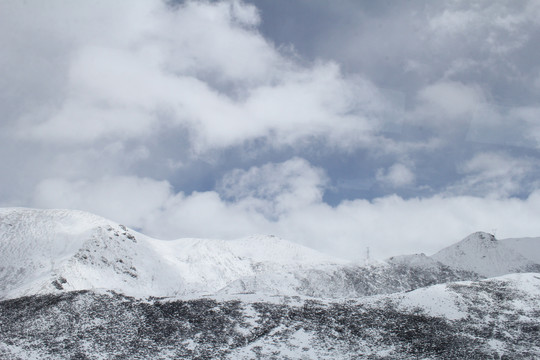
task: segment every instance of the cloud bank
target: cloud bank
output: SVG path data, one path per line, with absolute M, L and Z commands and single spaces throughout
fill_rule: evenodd
M 69 182 L 53 179 L 42 182 L 34 195 L 34 203 L 42 207 L 83 208 L 140 228 L 143 232 L 161 238 L 173 238 L 179 234 L 186 237 L 237 238 L 256 233 L 275 234 L 344 258 L 361 261 L 367 245 L 375 257 L 381 258 L 403 253 L 420 252 L 432 253 L 448 244 L 449 239 L 457 240 L 469 233 L 479 230 L 494 232 L 501 237 L 519 237 L 538 232 L 537 218 L 540 214 L 540 191 L 534 191 L 525 199 L 492 197 L 488 198 L 460 195 L 446 196 L 442 195 L 420 198 L 404 199 L 394 194 L 370 201 L 364 200 L 344 201 L 334 208 L 322 200 L 327 179 L 323 170 L 313 166 L 303 159 L 295 158 L 282 163 L 274 163 L 246 170 L 234 170 L 224 176 L 219 191 L 198 192 L 190 194 L 175 193 L 167 182 L 129 177 L 105 178 L 93 183 Z

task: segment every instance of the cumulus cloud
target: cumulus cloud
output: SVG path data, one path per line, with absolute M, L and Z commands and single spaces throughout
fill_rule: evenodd
M 257 167 L 253 167 L 248 170 L 237 169 L 225 174 L 218 187 L 218 191 L 225 197 L 235 202 L 240 202 L 245 205 L 252 204 L 254 210 L 259 212 L 270 218 L 276 219 L 289 212 L 294 208 L 302 208 L 322 201 L 324 189 L 328 181 L 327 177 L 322 169 L 314 167 L 305 160 L 298 158 L 294 158 L 283 163 L 277 164 L 272 163 Z
M 46 208 L 51 207 L 60 208 L 83 209 L 111 219 L 120 221 L 135 227 L 144 225 L 147 215 L 159 210 L 171 196 L 171 188 L 169 183 L 165 181 L 158 181 L 150 179 L 124 176 L 107 177 L 94 181 L 78 180 L 70 181 L 58 178 L 46 179 L 40 182 L 36 188 L 33 201 L 33 206 Z
M 467 140 L 481 143 L 516 146 L 526 148 L 540 148 L 540 126 L 538 120 L 540 113 L 540 108 L 536 106 L 521 106 L 509 107 L 503 106 L 491 105 L 480 108 L 472 117 L 469 129 L 467 135 Z
M 461 170 L 465 176 L 458 183 L 451 186 L 449 190 L 454 192 L 472 194 L 479 196 L 493 196 L 501 198 L 528 194 L 538 186 L 538 182 L 533 174 L 538 174 L 538 167 L 533 159 L 529 158 L 515 158 L 500 152 L 484 152 L 476 155 L 461 165 Z
M 482 90 L 477 86 L 472 86 L 457 82 L 441 81 L 427 86 L 419 91 L 419 98 L 422 103 L 423 111 L 429 112 L 429 118 L 433 123 L 433 119 L 438 119 L 447 122 L 449 118 L 455 118 L 465 115 L 472 116 L 476 110 L 480 108 L 485 102 L 483 98 Z
M 59 48 L 55 56 L 47 58 L 48 65 L 38 69 L 46 72 L 52 66 L 56 71 L 39 75 L 27 84 L 19 82 L 20 86 L 33 87 L 39 82 L 58 83 L 58 91 L 48 97 L 43 93 L 18 119 L 18 136 L 24 139 L 68 144 L 93 143 L 100 140 L 145 138 L 170 127 L 189 130 L 192 149 L 197 152 L 237 145 L 260 138 L 269 138 L 272 145 L 295 145 L 300 140 L 324 138 L 335 147 L 346 148 L 371 145 L 381 117 L 385 116 L 392 104 L 372 83 L 359 77 L 345 78 L 336 62 L 324 62 L 302 65 L 293 57 L 283 53 L 257 31 L 260 18 L 255 7 L 239 1 L 189 1 L 173 6 L 157 0 L 146 0 L 133 7 L 129 1 L 119 1 L 113 7 L 105 2 L 95 2 L 87 14 L 87 8 L 67 3 L 62 11 L 58 11 L 59 2 L 53 2 L 52 8 L 19 4 L 11 5 L 7 14 L 19 18 L 30 9 L 38 24 L 47 25 L 48 30 L 41 35 L 46 43 Z M 19 41 L 25 43 L 37 30 L 35 25 L 20 35 Z M 69 17 L 69 28 L 48 22 L 62 23 L 61 15 Z M 19 25 L 11 23 L 10 33 L 17 32 Z
M 479 1 L 472 7 L 469 2 L 458 1 L 451 3 L 447 2 L 445 10 L 430 18 L 429 23 L 429 29 L 448 42 L 448 37 L 460 37 L 473 35 L 479 37 L 484 36 L 485 41 L 482 47 L 492 53 L 501 54 L 509 52 L 523 46 L 528 39 L 528 32 L 520 31 L 525 27 L 538 24 L 539 5 L 537 1 L 529 1 L 518 4 L 508 3 L 495 3 L 487 1 Z
M 512 109 L 506 119 L 507 123 L 512 123 L 517 128 L 521 130 L 521 138 L 520 145 L 540 149 L 540 106 L 521 106 L 512 108 Z
M 386 169 L 378 169 L 376 176 L 377 181 L 381 182 L 383 185 L 388 186 L 395 188 L 409 186 L 414 184 L 415 180 L 415 174 L 406 166 L 403 164 L 397 163 Z

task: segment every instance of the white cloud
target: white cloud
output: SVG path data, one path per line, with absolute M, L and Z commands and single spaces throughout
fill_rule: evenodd
M 476 43 L 480 38 L 484 42 L 476 44 L 491 54 L 506 54 L 523 46 L 528 39 L 530 33 L 522 30 L 537 23 L 538 5 L 537 0 L 532 0 L 517 4 L 511 3 L 484 1 L 476 1 L 473 7 L 470 2 L 462 1 L 446 2 L 444 10 L 433 15 L 428 22 L 430 31 L 434 33 L 441 46 L 453 40 L 467 41 Z
M 445 10 L 441 13 L 429 19 L 429 27 L 431 31 L 439 32 L 442 35 L 450 35 L 461 34 L 469 30 L 471 26 L 477 26 L 481 17 L 479 13 L 470 9 L 465 10 L 456 10 L 458 11 Z
M 528 159 L 518 159 L 512 158 L 502 153 L 481 153 L 476 155 L 470 160 L 464 164 L 463 169 L 464 173 L 481 173 L 483 177 L 490 178 L 504 177 L 507 174 L 524 175 L 532 166 L 532 162 Z
M 540 106 L 530 106 L 528 107 L 516 107 L 511 110 L 509 118 L 506 122 L 514 124 L 517 127 L 524 129 L 523 134 L 523 140 L 520 144 L 530 144 L 530 146 L 540 149 Z
M 490 105 L 479 108 L 472 118 L 467 135 L 467 140 L 482 143 L 516 146 L 526 148 L 540 148 L 540 124 L 537 117 L 540 116 L 540 108 L 536 106 L 520 107 L 521 106 L 510 107 Z
M 47 179 L 40 182 L 35 190 L 33 205 L 38 207 L 83 209 L 108 218 L 134 226 L 144 226 L 148 216 L 157 211 L 165 204 L 171 195 L 171 188 L 168 182 L 149 179 L 123 176 L 107 177 L 93 181 L 70 181 L 62 179 Z
M 400 163 L 396 163 L 387 169 L 379 169 L 376 174 L 376 179 L 383 184 L 390 187 L 397 188 L 409 186 L 413 185 L 415 181 L 415 174 L 405 165 Z
M 421 111 L 427 112 L 431 115 L 430 120 L 439 119 L 446 122 L 450 118 L 466 115 L 470 116 L 485 103 L 484 97 L 480 88 L 473 85 L 466 85 L 458 82 L 442 81 L 430 85 L 420 90 L 418 95 L 421 102 Z
M 161 45 L 166 51 L 164 62 L 166 68 L 174 73 L 192 75 L 197 77 L 203 75 L 207 80 L 210 73 L 220 81 L 225 81 L 253 83 L 264 82 L 268 79 L 273 77 L 288 65 L 288 61 L 279 54 L 272 45 L 263 38 L 256 30 L 260 20 L 257 10 L 254 6 L 238 1 L 203 2 L 187 1 L 174 12 L 168 11 L 166 20 L 155 35 L 161 40 L 161 44 L 151 43 L 155 45 Z
M 272 219 L 276 219 L 294 209 L 303 208 L 322 201 L 324 188 L 327 183 L 327 178 L 322 169 L 316 168 L 303 159 L 294 158 L 279 164 L 267 164 L 261 167 L 253 167 L 246 171 L 237 169 L 225 174 L 218 188 L 219 192 L 225 197 L 249 207 L 253 207 L 253 210 L 259 212 Z
M 461 172 L 466 176 L 457 183 L 449 187 L 449 192 L 458 193 L 473 194 L 479 196 L 493 196 L 501 198 L 520 195 L 534 190 L 538 185 L 538 181 L 525 181 L 527 176 L 534 174 L 535 167 L 535 160 L 528 158 L 514 158 L 502 152 L 486 152 L 477 154 L 460 167 Z
M 281 52 L 256 30 L 260 20 L 256 8 L 240 1 L 188 1 L 176 6 L 168 6 L 160 0 L 144 0 L 131 8 L 130 2 L 120 1 L 113 6 L 105 2 L 94 3 L 91 7 L 68 4 L 59 12 L 59 1 L 47 8 L 37 4 L 12 6 L 7 13 L 14 17 L 27 16 L 29 10 L 37 23 L 48 29 L 39 36 L 57 51 L 47 59 L 48 66 L 37 67 L 41 71 L 31 83 L 18 83 L 24 87 L 35 87 L 37 83 L 57 83 L 58 90 L 33 102 L 18 118 L 18 137 L 27 140 L 72 144 L 146 138 L 164 129 L 189 129 L 193 152 L 237 145 L 260 138 L 268 138 L 271 145 L 296 145 L 316 139 L 324 139 L 335 148 L 349 149 L 377 144 L 373 140 L 383 118 L 393 111 L 391 102 L 368 81 L 357 76 L 345 79 L 336 63 L 322 62 L 304 66 Z M 39 29 L 35 24 L 21 33 L 17 42 L 10 42 L 4 51 L 9 52 L 32 38 Z M 9 32 L 18 34 L 20 24 L 11 22 Z M 31 56 L 36 49 L 23 50 L 19 56 Z

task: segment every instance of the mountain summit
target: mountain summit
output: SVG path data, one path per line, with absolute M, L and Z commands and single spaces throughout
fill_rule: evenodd
M 433 259 L 449 266 L 463 270 L 475 272 L 484 277 L 492 277 L 512 273 L 536 271 L 540 271 L 540 263 L 535 261 L 534 256 L 538 257 L 537 253 L 540 253 L 540 241 L 536 241 L 536 244 L 530 241 L 528 243 L 516 241 L 516 239 L 502 240 L 498 240 L 491 234 L 483 232 L 478 232 L 470 235 L 461 241 L 442 250 L 432 256 Z M 525 245 L 529 245 L 529 249 L 524 248 Z

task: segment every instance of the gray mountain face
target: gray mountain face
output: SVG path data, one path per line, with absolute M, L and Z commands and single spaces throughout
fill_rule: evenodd
M 348 265 L 337 265 L 321 268 L 315 267 L 301 270 L 283 275 L 284 281 L 280 284 L 275 284 L 275 274 L 262 273 L 255 276 L 236 280 L 218 292 L 220 294 L 254 293 L 264 292 L 273 295 L 291 294 L 319 298 L 353 298 L 381 294 L 388 294 L 401 291 L 408 291 L 431 285 L 462 280 L 475 280 L 481 278 L 477 273 L 453 268 L 431 259 L 422 254 L 404 257 L 398 261 L 389 258 L 386 263 L 368 266 Z M 424 261 L 420 264 L 414 261 L 414 257 L 421 257 Z

